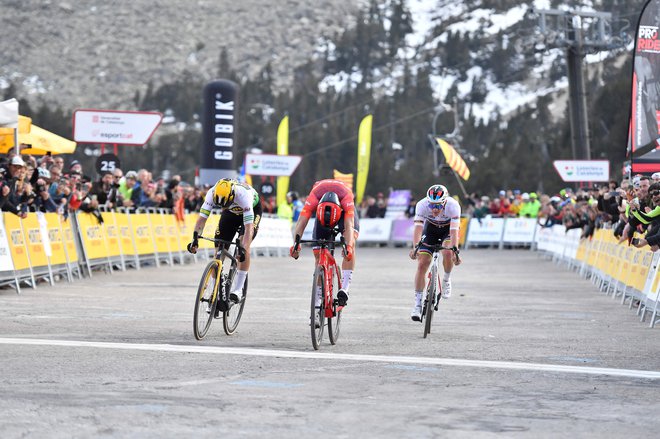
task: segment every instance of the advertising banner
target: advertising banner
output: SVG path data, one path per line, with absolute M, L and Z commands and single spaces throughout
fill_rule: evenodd
M 384 218 L 365 218 L 360 220 L 359 242 L 389 242 L 392 225 L 392 220 Z
M 41 225 L 40 224 L 36 214 L 30 214 L 22 220 L 22 225 L 31 266 L 33 269 L 39 267 L 48 267 L 48 259 L 46 254 L 42 237 Z
M 104 221 L 103 228 L 106 240 L 106 243 L 108 251 L 108 256 L 112 257 L 121 256 L 121 248 L 119 230 L 116 223 L 116 212 L 104 212 L 103 215 Z
M 45 218 L 47 225 L 47 231 L 51 249 L 51 254 L 49 257 L 50 265 L 63 265 L 67 263 L 66 250 L 65 252 L 63 234 L 60 225 L 60 218 L 58 214 L 54 213 L 46 213 Z
M 151 254 L 155 253 L 154 240 L 147 213 L 140 213 L 138 214 L 131 214 L 129 218 L 130 223 L 133 234 L 135 247 L 136 247 L 136 253 L 140 255 Z
M 391 240 L 394 242 L 408 242 L 412 243 L 413 231 L 414 227 L 414 223 L 412 219 L 395 219 L 392 221 Z
M 78 212 L 77 216 L 81 239 L 87 260 L 103 259 L 107 259 L 108 253 L 103 229 L 103 225 L 99 223 L 96 217 L 90 213 Z
M 22 227 L 21 224 L 21 218 L 9 212 L 3 212 L 5 231 L 7 235 L 10 248 L 10 251 L 15 270 L 22 270 L 30 268 L 30 261 Z
M 467 181 L 470 176 L 470 172 L 465 162 L 460 155 L 449 143 L 444 140 L 440 138 L 435 139 L 443 153 L 447 164 L 462 178 Z
M 393 219 L 403 217 L 406 210 L 412 198 L 411 190 L 393 190 L 389 195 L 387 202 L 385 217 Z
M 474 218 L 470 220 L 467 237 L 467 244 L 485 244 L 500 243 L 504 228 L 504 218 L 489 218 L 487 217 L 480 220 Z
M 14 270 L 12 259 L 7 236 L 4 225 L 4 221 L 2 217 L 0 217 L 0 272 L 6 271 L 10 271 Z
M 129 214 L 116 212 L 115 215 L 115 223 L 117 230 L 120 250 L 123 255 L 135 255 L 137 251 L 134 245 L 132 229 L 129 222 Z
M 627 154 L 631 161 L 632 173 L 651 173 L 660 171 L 660 92 L 660 37 L 659 33 L 660 23 L 660 0 L 648 0 L 644 6 L 640 15 L 635 36 L 635 48 L 633 54 L 633 65 L 630 116 L 627 149 Z
M 70 264 L 75 262 L 79 260 L 78 253 L 71 223 L 72 220 L 68 219 L 64 221 L 60 220 L 61 229 L 62 231 L 64 244 L 67 257 Z
M 610 164 L 608 160 L 556 160 L 553 163 L 556 170 L 564 182 L 604 182 L 609 181 L 610 174 L 609 173 Z
M 142 112 L 84 109 L 74 111 L 73 122 L 74 141 L 81 143 L 107 143 L 127 145 L 145 145 L 162 121 L 162 114 L 155 112 Z
M 289 117 L 285 116 L 282 120 L 278 128 L 277 135 L 277 155 L 282 156 L 288 156 L 289 128 Z M 276 201 L 278 206 L 286 201 L 286 193 L 288 192 L 289 182 L 289 176 L 294 172 L 292 172 L 286 176 L 278 176 L 277 181 L 277 190 Z
M 203 99 L 202 122 L 203 129 L 200 174 L 200 184 L 212 185 L 221 178 L 234 178 L 236 174 L 234 156 L 236 152 L 238 133 L 238 110 L 239 86 L 234 82 L 227 80 L 219 80 L 208 83 L 203 90 Z
M 534 237 L 537 223 L 536 219 L 528 218 L 508 218 L 506 221 L 502 241 L 505 243 L 525 243 L 525 244 L 534 242 Z
M 359 126 L 358 139 L 357 175 L 356 178 L 356 204 L 362 203 L 362 201 L 368 178 L 370 159 L 370 155 L 372 136 L 373 115 L 366 115 L 363 119 Z
M 302 156 L 262 154 L 246 154 L 245 160 L 246 168 L 246 173 L 252 175 L 279 176 L 291 176 L 302 160 Z

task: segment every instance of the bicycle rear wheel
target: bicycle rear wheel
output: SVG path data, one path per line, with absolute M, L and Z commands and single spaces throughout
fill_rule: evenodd
M 239 303 L 232 303 L 227 311 L 223 311 L 223 327 L 226 334 L 231 335 L 235 332 L 241 318 L 245 304 L 248 287 L 248 279 L 246 277 L 242 292 L 243 296 Z M 226 290 L 227 292 L 231 291 L 231 286 L 227 281 Z M 234 277 L 232 272 L 230 274 L 230 280 Z
M 210 262 L 206 267 L 199 284 L 194 308 L 193 323 L 193 327 L 194 335 L 197 340 L 202 340 L 208 332 L 214 317 L 215 309 L 217 305 L 217 293 L 214 298 L 214 290 L 218 277 L 218 262 L 214 260 Z
M 330 283 L 332 290 L 329 292 L 333 299 L 332 309 L 333 313 L 333 316 L 327 318 L 329 340 L 332 345 L 335 345 L 339 337 L 341 317 L 342 312 L 337 305 L 334 296 L 340 288 L 340 276 L 337 271 L 331 270 L 332 281 Z
M 325 310 L 324 298 L 325 296 L 324 273 L 324 268 L 319 266 L 315 269 L 312 288 L 310 312 L 310 325 L 312 344 L 315 350 L 318 350 L 322 339 L 324 330 Z M 317 299 L 317 286 L 320 286 L 321 292 L 321 298 L 319 306 L 316 305 Z
M 431 274 L 427 290 L 425 306 L 425 319 L 423 336 L 425 339 L 431 331 L 431 327 L 434 310 L 435 303 L 437 291 L 437 267 L 433 263 L 431 270 Z

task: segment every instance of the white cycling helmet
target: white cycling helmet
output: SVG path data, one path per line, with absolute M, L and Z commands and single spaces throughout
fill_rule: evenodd
M 438 184 L 439 185 L 432 185 L 427 191 L 426 197 L 430 204 L 440 204 L 444 205 L 446 202 L 448 196 L 448 192 L 446 187 Z

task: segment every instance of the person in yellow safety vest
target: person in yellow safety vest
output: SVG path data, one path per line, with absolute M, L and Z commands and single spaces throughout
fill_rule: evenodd
M 535 218 L 537 217 L 541 207 L 541 203 L 539 202 L 538 197 L 536 193 L 532 192 L 531 194 L 525 193 L 522 194 L 522 203 L 519 214 L 520 217 Z
M 287 221 L 291 222 L 293 217 L 293 209 L 291 204 L 286 200 L 284 202 L 280 203 L 280 204 L 277 209 L 277 214 L 278 218 L 286 219 Z

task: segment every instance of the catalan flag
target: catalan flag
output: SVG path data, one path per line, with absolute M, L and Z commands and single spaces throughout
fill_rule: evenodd
M 353 190 L 353 174 L 344 174 L 335 169 L 333 171 L 333 179 L 338 180 L 344 183 L 349 189 Z
M 470 172 L 465 162 L 454 148 L 448 143 L 444 140 L 439 138 L 435 138 L 442 151 L 445 157 L 447 164 L 462 178 L 467 181 L 470 176 Z

